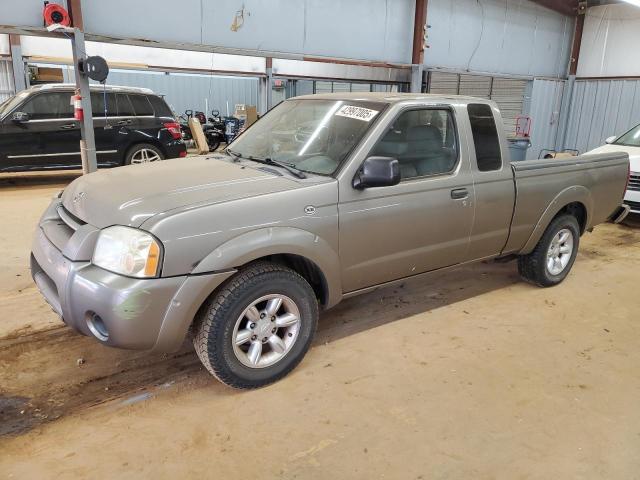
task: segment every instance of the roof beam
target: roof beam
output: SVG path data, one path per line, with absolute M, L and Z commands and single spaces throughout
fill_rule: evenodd
M 571 16 L 576 16 L 578 13 L 578 8 L 579 0 L 531 0 L 535 3 L 564 15 Z

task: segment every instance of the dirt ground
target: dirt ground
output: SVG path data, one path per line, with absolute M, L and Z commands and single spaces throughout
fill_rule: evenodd
M 575 269 L 561 286 L 542 290 L 519 281 L 514 263 L 474 265 L 347 300 L 322 316 L 314 346 L 296 371 L 279 383 L 257 391 L 239 392 L 223 387 L 204 371 L 188 344 L 176 355 L 159 355 L 110 349 L 66 329 L 41 299 L 31 281 L 27 265 L 31 234 L 49 198 L 74 176 L 0 178 L 0 251 L 4 256 L 0 268 L 0 478 L 151 478 L 418 479 L 640 479 L 640 227 L 602 225 L 583 237 Z

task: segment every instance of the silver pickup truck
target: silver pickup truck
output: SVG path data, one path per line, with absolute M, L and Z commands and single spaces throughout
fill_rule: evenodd
M 79 177 L 54 200 L 44 214 L 35 233 L 31 259 L 32 276 L 43 295 L 68 326 L 109 346 L 170 352 L 178 349 L 190 333 L 203 365 L 222 382 L 237 388 L 256 388 L 282 378 L 302 360 L 312 341 L 320 309 L 329 309 L 342 299 L 434 271 L 486 259 L 515 258 L 522 278 L 543 288 L 561 283 L 575 260 L 581 235 L 614 215 L 619 216 L 628 176 L 628 155 L 613 153 L 564 159 L 510 162 L 500 113 L 493 102 L 469 97 L 400 94 L 353 93 L 299 97 L 281 103 L 239 137 L 222 154 L 118 168 Z

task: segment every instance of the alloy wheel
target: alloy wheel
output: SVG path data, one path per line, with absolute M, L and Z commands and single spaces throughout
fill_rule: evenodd
M 574 240 L 572 232 L 568 229 L 564 228 L 559 231 L 553 238 L 547 252 L 547 259 L 546 266 L 550 274 L 554 275 L 558 275 L 564 271 L 570 260 L 573 252 Z
M 237 320 L 232 334 L 233 350 L 236 357 L 243 365 L 252 368 L 264 368 L 275 364 L 287 355 L 297 340 L 300 327 L 300 312 L 295 302 L 288 297 L 280 294 L 271 294 L 259 298 L 251 303 L 242 313 Z
M 134 153 L 131 158 L 131 164 L 137 164 L 148 163 L 161 160 L 161 158 L 159 154 L 153 150 L 145 148 L 142 148 Z

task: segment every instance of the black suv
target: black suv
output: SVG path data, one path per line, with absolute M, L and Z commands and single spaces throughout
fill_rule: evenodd
M 68 84 L 53 84 L 32 87 L 19 93 L 0 104 L 0 171 L 18 171 L 75 168 L 81 168 L 81 159 L 79 150 L 80 132 L 80 121 L 74 119 L 74 112 L 71 99 L 76 87 Z M 109 167 L 139 163 L 186 156 L 186 148 L 181 136 L 181 131 L 173 113 L 164 100 L 148 89 L 125 87 L 91 87 L 91 96 L 98 167 Z

